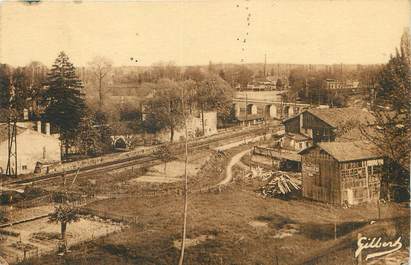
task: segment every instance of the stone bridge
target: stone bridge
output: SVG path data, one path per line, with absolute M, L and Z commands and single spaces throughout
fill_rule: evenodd
M 127 149 L 131 148 L 134 142 L 137 137 L 137 135 L 113 135 L 112 137 L 111 135 L 111 140 L 112 144 L 115 149 Z
M 234 98 L 233 101 L 235 111 L 235 115 L 239 120 L 244 122 L 247 121 L 270 120 L 282 120 L 297 114 L 310 107 L 310 104 L 296 103 L 292 103 L 286 102 L 261 99 Z

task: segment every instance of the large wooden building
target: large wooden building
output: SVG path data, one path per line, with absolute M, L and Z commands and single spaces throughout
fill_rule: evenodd
M 369 111 L 358 108 L 328 108 L 324 109 L 312 109 L 306 110 L 299 114 L 283 121 L 285 128 L 285 137 L 288 134 L 300 134 L 310 139 L 312 145 L 320 142 L 345 141 L 350 141 L 362 139 L 364 138 L 359 127 L 373 122 L 374 118 Z M 311 144 L 305 144 L 308 146 Z
M 354 142 L 322 142 L 308 148 L 300 152 L 302 159 L 302 188 L 303 196 L 311 199 L 334 204 L 344 204 L 353 205 L 378 200 L 380 196 L 380 182 L 382 171 L 383 159 L 376 149 L 371 143 L 364 141 L 356 141 Z

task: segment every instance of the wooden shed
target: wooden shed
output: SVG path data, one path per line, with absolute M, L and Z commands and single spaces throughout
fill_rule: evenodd
M 309 198 L 320 201 L 336 204 L 343 204 L 354 205 L 378 200 L 380 196 L 380 191 L 383 160 L 375 146 L 368 142 L 364 141 L 357 141 L 355 142 L 329 142 L 319 143 L 300 152 L 302 163 L 302 190 L 303 196 Z

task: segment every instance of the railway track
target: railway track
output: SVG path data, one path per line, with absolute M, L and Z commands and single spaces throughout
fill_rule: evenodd
M 147 167 L 162 163 L 161 160 L 155 157 L 152 152 L 151 154 L 139 155 L 124 159 L 116 160 L 95 165 L 86 166 L 78 169 L 69 170 L 64 172 L 65 181 L 72 181 L 75 177 L 80 179 L 81 178 L 92 177 L 102 173 L 105 173 L 116 170 L 136 166 L 143 167 Z M 226 144 L 227 140 L 234 141 L 242 140 L 245 136 L 254 135 L 264 132 L 268 129 L 259 127 L 254 129 L 219 135 L 220 137 L 202 139 L 198 141 L 189 142 L 189 151 L 193 151 L 205 149 L 222 144 Z M 63 181 L 63 172 L 58 172 L 56 173 L 19 180 L 8 183 L 6 186 L 11 189 L 16 189 L 23 188 L 27 185 L 36 183 L 49 182 L 53 182 L 59 179 Z M 176 151 L 174 155 L 177 156 L 184 152 L 183 148 L 184 144 L 180 143 L 172 144 L 172 146 Z

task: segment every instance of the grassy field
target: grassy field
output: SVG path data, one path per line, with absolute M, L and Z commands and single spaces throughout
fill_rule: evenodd
M 278 260 L 280 264 L 298 264 L 321 248 L 327 248 L 334 240 L 333 216 L 328 208 L 321 204 L 303 200 L 284 201 L 277 199 L 264 199 L 247 190 L 237 190 L 233 188 L 222 193 L 211 193 L 193 194 L 190 198 L 188 222 L 188 238 L 194 238 L 201 235 L 213 235 L 214 239 L 187 249 L 186 264 L 273 264 Z M 118 214 L 134 215 L 138 217 L 139 223 L 122 233 L 116 234 L 87 245 L 80 246 L 59 262 L 55 261 L 56 256 L 43 257 L 39 263 L 35 261 L 29 264 L 176 264 L 178 257 L 178 250 L 173 247 L 173 241 L 180 238 L 182 210 L 182 199 L 174 196 L 166 196 L 140 200 L 136 200 L 132 198 L 101 201 L 90 206 L 94 209 L 108 211 Z M 351 209 L 338 209 L 339 220 L 345 220 L 337 223 L 337 236 L 343 236 L 355 229 L 364 226 L 370 219 L 366 216 L 372 216 L 376 210 L 369 207 L 360 207 Z M 392 203 L 383 207 L 383 218 L 390 218 L 397 216 L 408 216 L 408 209 Z M 299 232 L 284 238 L 274 238 L 285 225 L 295 224 Z M 392 234 L 409 234 L 408 226 L 386 225 Z M 249 224 L 255 220 L 267 224 L 264 226 L 254 226 Z M 409 218 L 403 217 L 401 223 L 409 223 Z
M 376 205 L 367 205 L 345 209 L 332 207 L 322 203 L 306 200 L 298 196 L 289 200 L 263 198 L 255 191 L 263 184 L 256 180 L 241 179 L 243 169 L 235 167 L 233 171 L 237 176 L 232 184 L 221 192 L 193 193 L 189 195 L 188 231 L 187 238 L 192 239 L 208 236 L 208 239 L 186 249 L 185 264 L 209 264 L 213 265 L 232 264 L 280 264 L 353 264 L 353 251 L 357 237 L 357 230 L 371 235 L 381 233 L 392 238 L 398 235 L 403 235 L 404 241 L 409 242 L 409 209 L 403 205 L 391 203 L 381 205 L 381 219 L 372 225 L 368 224 L 377 217 L 378 211 Z M 42 265 L 55 264 L 129 264 L 160 265 L 177 264 L 179 253 L 173 242 L 181 237 L 183 198 L 177 194 L 160 194 L 153 197 L 132 197 L 99 201 L 87 206 L 97 211 L 109 212 L 117 215 L 136 216 L 139 221 L 123 232 L 74 247 L 71 253 L 63 257 L 52 255 L 42 257 L 37 260 L 28 261 L 24 264 Z M 190 182 L 193 189 L 206 182 L 215 183 L 224 177 L 223 167 L 227 160 L 225 157 L 217 167 L 206 165 L 195 179 Z M 227 153 L 228 157 L 246 147 Z

